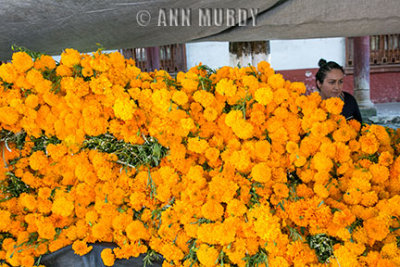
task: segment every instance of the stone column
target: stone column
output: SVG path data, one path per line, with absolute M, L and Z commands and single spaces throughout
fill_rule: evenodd
M 235 66 L 240 65 L 241 67 L 245 67 L 251 65 L 256 67 L 259 62 L 264 61 L 270 61 L 269 41 L 254 41 L 250 42 L 229 42 L 230 62 L 231 66 Z
M 370 94 L 370 60 L 369 62 L 370 54 L 370 42 L 369 36 L 364 36 L 360 37 L 354 37 L 354 42 L 354 96 L 358 102 L 361 114 L 364 120 L 371 116 L 376 116 L 377 112 L 375 106 L 371 101 Z

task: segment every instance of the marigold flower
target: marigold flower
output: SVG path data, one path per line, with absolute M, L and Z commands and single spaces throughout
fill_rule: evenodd
M 60 63 L 66 66 L 71 68 L 80 63 L 81 57 L 80 53 L 77 50 L 68 48 L 62 53 L 61 54 L 61 58 Z
M 24 52 L 17 52 L 12 54 L 12 62 L 15 69 L 19 72 L 24 72 L 33 67 L 33 62 L 32 58 L 26 53 Z
M 387 224 L 387 219 L 386 219 L 382 217 L 374 217 L 367 220 L 363 223 L 365 229 L 369 237 L 374 240 L 379 241 L 383 240 L 389 233 L 389 228 Z
M 105 266 L 113 266 L 115 261 L 115 255 L 113 253 L 112 249 L 108 248 L 106 248 L 101 251 L 101 257 Z
M 251 175 L 254 181 L 256 181 L 262 183 L 266 183 L 270 181 L 271 179 L 271 168 L 265 163 L 258 163 L 252 168 Z
M 324 100 L 326 107 L 327 111 L 332 114 L 337 115 L 341 113 L 343 108 L 344 102 L 339 98 L 335 98 L 335 97 L 333 98 L 329 98 L 325 100 Z
M 86 242 L 87 241 L 81 240 L 76 240 L 72 245 L 72 249 L 73 249 L 75 254 L 82 256 L 90 252 L 93 248 L 92 246 L 88 246 Z
M 188 101 L 188 97 L 186 93 L 182 91 L 177 91 L 175 92 L 174 92 L 172 96 L 172 100 L 179 105 L 183 105 L 187 103 Z
M 217 264 L 219 254 L 218 250 L 213 247 L 211 247 L 206 244 L 201 244 L 196 254 L 198 259 L 202 265 L 209 267 L 214 266 Z
M 255 95 L 254 96 L 256 101 L 261 104 L 264 105 L 268 105 L 273 99 L 273 93 L 271 89 L 272 88 L 266 87 L 262 87 L 264 88 L 260 88 L 255 91 Z

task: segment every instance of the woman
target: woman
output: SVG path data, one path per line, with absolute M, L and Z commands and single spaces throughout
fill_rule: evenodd
M 344 105 L 341 113 L 347 120 L 354 119 L 362 123 L 362 119 L 360 111 L 357 102 L 354 97 L 350 94 L 342 90 L 343 88 L 344 70 L 340 65 L 335 62 L 331 61 L 328 62 L 324 59 L 320 59 L 318 64 L 320 68 L 319 69 L 316 75 L 316 84 L 322 98 L 322 99 L 326 99 L 332 97 L 337 97 L 341 98 L 344 103 Z

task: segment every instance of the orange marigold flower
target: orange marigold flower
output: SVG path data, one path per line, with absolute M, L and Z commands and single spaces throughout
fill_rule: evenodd
M 204 116 L 206 120 L 211 122 L 215 120 L 217 118 L 218 114 L 218 113 L 215 109 L 211 107 L 207 107 L 204 111 Z
M 289 189 L 286 184 L 280 183 L 275 183 L 273 186 L 274 193 L 275 193 L 278 198 L 287 198 L 289 195 Z
M 6 106 L 2 106 L 1 108 L 0 106 L 0 123 L 2 124 L 9 125 L 13 125 L 17 123 L 19 119 L 19 114 L 15 108 L 10 107 Z
M 209 219 L 213 221 L 216 221 L 220 219 L 224 212 L 224 209 L 222 205 L 218 202 L 214 200 L 208 200 L 202 207 L 201 209 L 202 215 L 204 218 Z
M 384 239 L 390 232 L 388 224 L 388 220 L 382 217 L 374 217 L 367 220 L 363 223 L 365 229 L 369 237 L 374 240 L 380 241 Z
M 34 64 L 32 59 L 27 53 L 23 52 L 17 52 L 12 55 L 12 61 L 13 65 L 18 72 L 24 72 L 33 67 L 33 63 Z
M 359 140 L 361 147 L 362 152 L 366 153 L 367 154 L 374 154 L 378 149 L 380 144 L 376 137 L 372 134 L 368 134 L 361 136 Z
M 70 68 L 71 68 L 80 63 L 81 57 L 80 53 L 77 50 L 68 48 L 61 54 L 61 58 L 60 63 Z
M 128 238 L 132 241 L 137 241 L 141 239 L 146 240 L 148 239 L 150 235 L 148 231 L 148 229 L 146 229 L 142 222 L 135 220 L 134 220 L 127 226 L 126 231 L 125 229 Z
M 209 148 L 205 151 L 205 155 L 207 159 L 211 162 L 215 162 L 219 158 L 220 152 L 217 148 L 211 147 Z
M 362 197 L 362 193 L 359 189 L 353 188 L 349 188 L 343 196 L 344 201 L 349 204 L 353 205 L 357 204 L 361 201 Z
M 48 166 L 48 160 L 46 156 L 43 151 L 37 151 L 33 153 L 32 154 L 29 159 L 29 163 L 31 168 L 34 170 L 39 170 Z
M 392 164 L 393 162 L 393 156 L 390 152 L 386 151 L 383 151 L 379 157 L 379 164 L 383 165 L 384 166 L 388 166 Z
M 52 207 L 52 212 L 55 214 L 62 215 L 60 216 L 66 217 L 70 216 L 72 213 L 74 209 L 74 205 L 72 201 L 65 199 L 67 198 L 61 197 L 57 197 L 54 201 Z
M 113 266 L 115 261 L 115 255 L 113 253 L 112 249 L 108 248 L 106 248 L 101 251 L 101 257 L 105 266 Z
M 254 181 L 256 181 L 262 183 L 266 183 L 270 181 L 271 179 L 271 169 L 266 163 L 262 162 L 257 164 L 252 168 L 251 175 Z
M 41 70 L 41 71 L 45 71 L 46 69 L 51 70 L 52 70 L 56 67 L 56 63 L 52 56 L 46 55 L 42 55 L 37 59 L 35 60 L 34 65 L 35 68 Z
M 326 108 L 329 113 L 337 115 L 341 113 L 343 108 L 344 103 L 340 98 L 332 97 L 334 98 L 329 98 L 323 101 L 325 102 Z
M 268 84 L 274 89 L 283 88 L 285 84 L 285 80 L 283 78 L 282 74 L 274 74 L 268 77 Z
M 72 249 L 73 249 L 75 254 L 82 256 L 90 252 L 93 248 L 92 246 L 88 246 L 86 242 L 87 241 L 81 240 L 76 240 L 72 245 Z

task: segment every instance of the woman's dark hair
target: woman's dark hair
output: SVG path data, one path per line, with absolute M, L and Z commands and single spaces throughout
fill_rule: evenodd
M 316 81 L 318 81 L 322 84 L 328 72 L 334 69 L 338 69 L 342 71 L 344 74 L 344 70 L 343 67 L 336 63 L 337 62 L 331 61 L 327 62 L 326 60 L 321 58 L 318 63 L 319 67 L 320 67 L 317 73 L 316 74 Z M 320 89 L 318 86 L 318 84 L 317 83 L 317 88 Z

